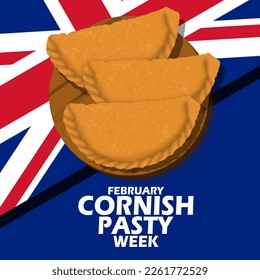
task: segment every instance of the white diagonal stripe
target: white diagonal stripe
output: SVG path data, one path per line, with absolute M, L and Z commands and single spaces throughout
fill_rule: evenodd
M 57 31 L 27 32 L 11 34 L 0 34 L 0 52 L 5 52 L 34 51 L 34 52 L 13 64 L 6 66 L 0 66 L 0 86 L 6 83 L 14 78 L 18 76 L 42 62 L 48 58 L 46 51 L 46 44 L 48 36 L 55 33 L 68 32 L 73 31 L 74 28 L 66 14 L 60 4 L 58 0 L 44 0 L 46 5 L 56 22 L 61 29 Z M 21 42 L 18 45 L 17 42 Z
M 41 180 L 45 174 L 56 157 L 57 156 L 64 145 L 64 143 L 62 139 L 60 139 L 51 153 L 40 169 L 36 176 L 35 176 L 33 180 L 20 200 L 18 204 L 18 205 L 24 202 L 29 199 L 29 198 Z
M 260 25 L 260 18 L 254 18 L 250 19 L 244 19 L 226 20 L 217 20 L 212 22 L 208 24 L 207 23 L 207 27 L 221 27 L 238 26 L 245 26 L 256 25 Z M 260 29 L 260 26 L 259 27 Z
M 260 56 L 260 37 L 254 38 L 246 38 L 224 39 L 211 40 L 189 41 L 192 45 L 200 54 L 209 52 L 210 53 L 217 58 L 226 58 L 245 57 L 249 57 Z
M 53 31 L 46 31 L 32 32 L 10 33 L 4 34 L 0 34 L 0 52 L 15 52 L 30 51 L 34 51 L 38 49 L 42 49 L 46 46 L 47 38 L 52 34 L 58 34 L 62 32 L 59 30 L 55 30 Z
M 4 84 L 14 78 L 20 75 L 26 71 L 37 65 L 42 62 L 48 58 L 48 56 L 45 50 L 46 49 L 42 50 L 39 50 L 32 53 L 18 61 L 11 65 L 5 66 L 0 66 L 0 86 Z M 6 70 L 9 69 L 8 71 Z
M 56 22 L 60 29 L 64 32 L 70 32 L 75 30 L 67 15 L 66 14 L 58 0 L 44 0 L 45 3 L 47 7 L 51 13 Z M 84 7 L 84 4 L 83 5 Z
M 116 17 L 121 16 L 134 9 L 139 6 L 148 1 L 149 0 L 123 0 L 125 1 L 119 0 L 102 0 L 102 1 L 105 6 L 111 17 Z
M 12 189 L 21 176 L 28 165 L 51 130 L 54 124 L 52 119 L 48 102 L 34 110 L 30 113 L 31 119 L 26 116 L 21 118 L 20 126 L 18 126 L 11 124 L 1 129 L 1 138 L 6 139 L 5 133 L 12 135 L 13 133 L 17 134 L 23 130 L 29 127 L 30 128 L 25 135 L 3 168 L 0 173 L 0 206 L 1 206 Z M 10 126 L 11 128 L 7 127 Z
M 202 13 L 196 16 L 180 26 L 179 28 L 179 32 L 185 37 L 186 37 L 191 34 L 200 29 L 203 28 L 207 27 L 212 24 L 213 21 L 234 9 L 249 1 L 250 0 L 224 0 Z

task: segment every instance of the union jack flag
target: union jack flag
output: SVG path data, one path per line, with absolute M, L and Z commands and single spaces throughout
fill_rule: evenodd
M 182 17 L 179 31 L 194 47 L 200 53 L 208 52 L 220 59 L 260 56 L 260 17 L 225 19 L 225 15 L 247 5 L 254 6 L 255 1 L 245 0 L 174 1 L 166 0 L 103 0 L 87 1 L 73 0 L 37 0 L 34 5 L 23 0 L 22 8 L 19 0 L 9 0 L 7 4 L 1 3 L 1 12 L 6 14 L 2 18 L 0 34 L 0 126 L 1 161 L 0 170 L 0 216 L 28 200 L 37 189 L 42 179 L 48 176 L 47 172 L 64 145 L 54 126 L 48 103 L 50 78 L 54 67 L 49 60 L 46 51 L 46 41 L 50 34 L 63 32 L 67 33 L 90 25 L 107 18 L 125 15 L 140 15 L 167 6 L 178 11 Z M 28 26 L 15 25 L 7 19 L 13 15 L 10 9 L 27 9 L 31 4 L 31 9 L 26 16 L 39 17 L 46 15 L 46 29 L 42 26 L 38 27 L 28 21 Z M 21 133 L 23 133 L 18 143 L 9 155 L 4 149 L 6 143 L 11 147 L 10 140 Z

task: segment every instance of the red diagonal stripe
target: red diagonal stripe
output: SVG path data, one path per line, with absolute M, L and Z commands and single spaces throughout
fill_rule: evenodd
M 211 0 L 191 1 L 185 0 L 181 1 L 165 0 L 149 0 L 149 1 L 138 7 L 132 11 L 127 14 L 130 15 L 140 15 L 160 9 L 166 6 L 170 8 L 179 12 L 181 17 L 181 23 L 185 22 L 190 19 L 205 11 L 206 10 L 219 3 L 223 1 L 219 0 Z
M 59 1 L 70 20 L 76 30 L 81 29 L 108 18 L 110 18 L 109 14 L 105 8 L 101 0 L 89 1 L 86 2 L 86 4 L 80 0 L 59 0 Z
M 55 127 L 53 127 L 49 134 L 29 164 L 22 175 L 17 182 L 13 188 L 0 208 L 0 216 L 16 206 L 27 189 L 34 178 L 35 177 L 46 160 L 58 142 L 60 138 Z
M 49 100 L 49 87 L 51 76 L 53 69 L 52 63 L 48 59 L 42 63 L 38 65 L 7 83 L 1 86 L 0 97 L 1 100 L 0 105 L 0 128 L 10 123 L 24 115 L 43 104 Z
M 260 37 L 260 25 L 254 25 L 250 26 L 243 26 L 223 27 L 203 28 L 186 37 L 187 40 L 192 41 L 203 40 L 224 39 L 239 38 Z
M 162 8 L 167 6 L 179 12 L 181 16 L 181 21 L 182 23 L 201 13 L 222 1 L 220 0 L 211 0 L 191 1 L 185 0 L 181 1 L 165 0 L 150 0 L 143 4 L 127 14 L 128 15 L 136 16 L 146 14 Z M 95 23 L 105 19 L 110 18 L 110 16 L 106 9 L 101 0 L 91 1 L 90 0 L 86 8 L 83 7 L 82 0 L 58 0 L 61 4 L 76 30 L 84 28 L 89 26 Z
M 0 53 L 0 65 L 9 65 L 14 63 L 25 57 L 31 53 L 33 52 L 31 51 L 24 51 L 22 52 L 18 52 L 4 53 Z

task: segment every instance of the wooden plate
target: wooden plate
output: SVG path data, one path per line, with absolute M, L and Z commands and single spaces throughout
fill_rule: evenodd
M 113 168 L 109 168 L 99 165 L 91 161 L 82 154 L 71 140 L 66 131 L 62 120 L 65 107 L 70 103 L 79 103 L 90 104 L 94 102 L 88 94 L 86 90 L 78 87 L 69 81 L 55 69 L 54 70 L 51 78 L 50 87 L 50 104 L 52 116 L 56 127 L 61 137 L 71 151 L 87 164 L 96 170 L 111 175 L 125 177 L 144 177 L 154 175 L 165 171 L 177 165 L 189 155 L 200 140 L 205 130 L 210 113 L 211 105 L 211 95 L 205 100 L 202 107 L 192 133 L 183 146 L 176 151 L 173 155 L 161 162 L 151 166 L 143 168 L 137 168 L 129 170 L 124 170 Z M 193 47 L 181 36 L 179 34 L 174 48 L 170 56 L 172 58 L 193 56 L 197 54 Z M 109 24 L 115 21 L 121 20 L 126 17 L 121 18 L 111 19 L 98 23 L 99 25 L 104 24 Z

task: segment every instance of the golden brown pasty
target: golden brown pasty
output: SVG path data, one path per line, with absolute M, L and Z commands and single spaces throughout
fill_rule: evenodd
M 96 103 L 105 102 L 130 102 L 139 101 L 160 100 L 185 96 L 191 96 L 201 104 L 210 92 L 213 85 L 220 65 L 219 61 L 209 54 L 173 59 L 140 60 L 118 61 L 105 62 L 93 61 L 88 62 L 85 68 L 83 77 L 86 89 Z
M 87 61 L 92 60 L 114 60 L 168 58 L 175 43 L 179 21 L 179 14 L 168 8 L 163 8 L 161 10 L 142 16 L 131 19 L 124 20 L 110 24 L 95 26 L 66 34 L 52 35 L 48 38 L 47 47 L 48 54 L 55 67 L 69 80 L 81 87 L 84 87 L 83 78 L 83 68 Z
M 175 151 L 182 146 L 191 133 L 200 110 L 200 104 L 189 96 L 180 98 L 158 101 L 127 103 L 106 103 L 86 105 L 84 104 L 70 104 L 66 107 L 63 118 L 66 130 L 71 139 L 77 147 L 89 160 L 93 161 L 97 164 L 109 167 L 114 167 L 118 169 L 124 169 L 141 168 L 155 164 L 174 154 Z

